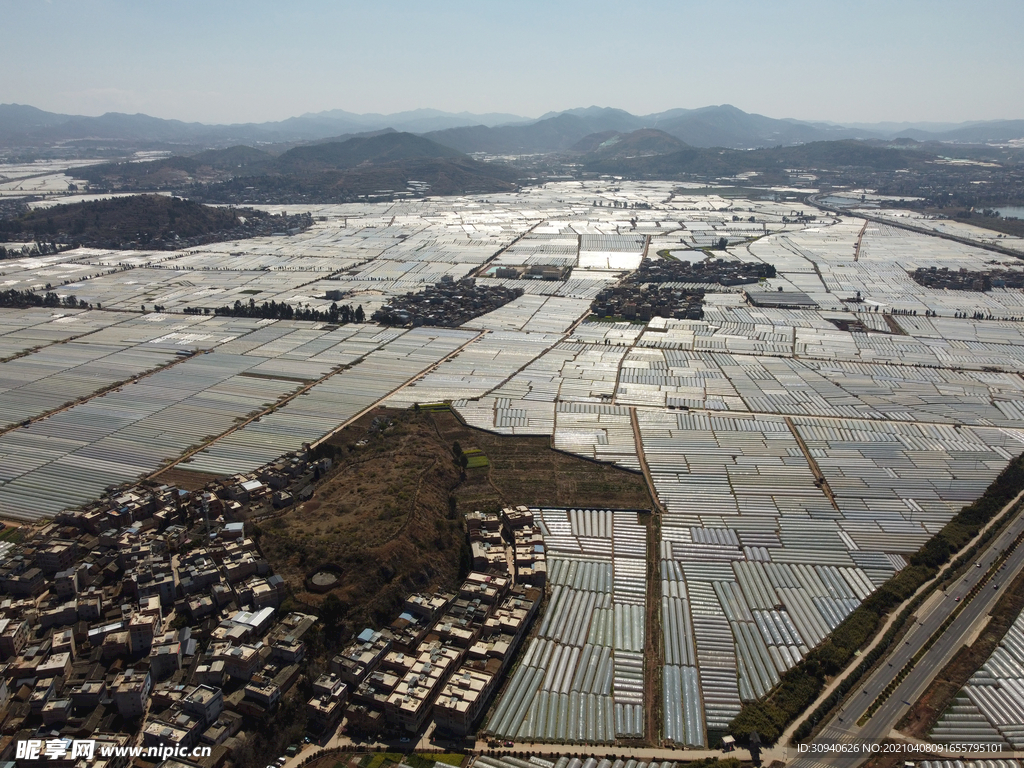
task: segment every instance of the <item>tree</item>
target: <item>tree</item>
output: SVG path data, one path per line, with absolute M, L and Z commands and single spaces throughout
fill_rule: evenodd
M 320 617 L 324 623 L 325 628 L 331 631 L 336 631 L 340 625 L 347 611 L 347 607 L 333 591 L 325 597 L 320 606 Z
M 361 304 L 355 309 L 355 323 L 365 323 L 365 314 Z

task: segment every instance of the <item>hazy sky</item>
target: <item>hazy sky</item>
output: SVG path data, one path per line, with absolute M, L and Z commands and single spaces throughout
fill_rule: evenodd
M 338 0 L 290 1 L 0 0 L 2 74 L 0 102 L 29 104 L 51 111 L 95 115 L 108 111 L 139 112 L 166 118 L 221 123 L 275 120 L 315 111 L 392 112 L 426 106 L 449 111 L 508 112 L 533 117 L 552 110 L 594 105 L 619 107 L 637 114 L 726 103 L 768 116 L 839 121 L 957 121 L 1024 117 L 1024 0 L 887 0 L 883 2 L 771 0 L 559 1 L 514 0 L 345 2 Z

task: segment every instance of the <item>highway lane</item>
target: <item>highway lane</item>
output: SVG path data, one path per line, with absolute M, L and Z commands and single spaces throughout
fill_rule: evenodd
M 884 703 L 862 727 L 856 723 L 895 675 L 941 626 L 958 604 L 957 597 L 964 598 L 1002 551 L 1024 532 L 1024 515 L 1019 512 L 1005 529 L 973 562 L 968 571 L 942 593 L 930 598 L 918 612 L 916 623 L 907 633 L 900 645 L 893 649 L 885 661 L 860 687 L 860 692 L 851 694 L 842 710 L 828 723 L 815 740 L 815 744 L 874 744 L 884 740 L 907 709 L 907 702 L 914 702 L 988 614 L 1016 575 L 1024 569 L 1024 545 L 1018 546 L 1009 556 L 1002 567 L 970 602 Z M 823 766 L 852 768 L 867 759 L 865 754 L 830 755 L 817 754 L 799 757 L 791 763 L 796 768 L 812 768 Z M 981 568 L 973 567 L 973 563 L 981 563 Z

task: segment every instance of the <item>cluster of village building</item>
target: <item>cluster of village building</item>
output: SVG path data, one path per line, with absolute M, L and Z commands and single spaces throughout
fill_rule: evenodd
M 331 661 L 331 668 L 347 687 L 346 728 L 353 733 L 374 734 L 385 730 L 418 732 L 431 716 L 441 732 L 460 737 L 473 732 L 499 687 L 538 610 L 546 578 L 546 561 L 540 530 L 534 526 L 532 513 L 525 507 L 505 508 L 500 514 L 475 512 L 467 516 L 474 567 L 456 593 L 418 594 L 407 599 L 400 617 L 380 632 L 368 629 Z
M 228 522 L 235 513 L 287 503 L 293 486 L 308 487 L 312 477 L 329 468 L 329 459 L 314 460 L 300 451 L 248 475 L 231 478 L 192 492 L 169 486 L 136 486 L 113 493 L 87 509 L 63 513 L 45 526 L 31 529 L 0 565 L 0 721 L 0 760 L 12 757 L 18 743 L 85 737 L 147 747 L 211 747 L 202 762 L 210 768 L 222 764 L 246 740 L 245 719 L 267 716 L 299 679 L 306 654 L 306 635 L 319 619 L 311 614 L 280 612 L 286 589 L 240 522 Z M 326 679 L 313 683 L 316 691 L 328 684 Z
M 136 486 L 113 493 L 87 509 L 63 513 L 45 526 L 32 528 L 0 566 L 0 760 L 12 759 L 18 741 L 88 737 L 123 745 L 212 747 L 205 768 L 222 765 L 246 740 L 246 728 L 258 727 L 306 672 L 308 634 L 318 620 L 313 614 L 280 611 L 287 590 L 241 522 L 229 522 L 240 515 L 269 514 L 312 492 L 312 482 L 329 468 L 330 462 L 298 451 L 253 473 L 220 480 L 194 492 L 168 486 Z M 495 515 L 470 515 L 475 567 L 455 593 L 412 595 L 397 621 L 381 631 L 367 629 L 311 683 L 313 695 L 304 703 L 310 733 L 325 734 L 347 714 L 352 731 L 417 731 L 433 715 L 442 731 L 466 735 L 485 711 L 540 605 L 545 574 L 543 544 L 529 511 L 521 507 Z
M 1017 269 L 996 269 L 988 272 L 972 271 L 965 268 L 951 270 L 947 267 L 937 267 L 919 268 L 910 274 L 916 283 L 929 288 L 983 292 L 990 291 L 994 288 L 1024 288 L 1024 271 Z
M 477 284 L 475 278 L 469 277 L 456 281 L 449 275 L 445 275 L 439 282 L 419 292 L 393 297 L 372 315 L 371 321 L 385 325 L 411 326 L 457 327 L 474 318 L 497 309 L 523 294 L 522 290 L 490 285 Z
M 604 289 L 596 296 L 590 308 L 594 315 L 604 318 L 622 318 L 631 321 L 635 320 L 648 321 L 655 317 L 682 319 L 702 319 L 704 292 L 675 286 L 624 284 L 614 285 Z
M 671 258 L 645 259 L 640 265 L 638 269 L 627 277 L 626 282 L 639 284 L 648 283 L 680 282 L 689 283 L 715 283 L 726 286 L 756 283 L 761 280 L 776 277 L 776 271 L 773 265 L 763 262 L 743 262 L 731 260 L 710 258 L 694 261 L 678 260 Z

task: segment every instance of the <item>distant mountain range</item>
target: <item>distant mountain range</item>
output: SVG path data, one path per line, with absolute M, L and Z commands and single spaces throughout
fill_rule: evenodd
M 408 193 L 452 194 L 507 191 L 523 180 L 515 165 L 477 161 L 457 150 L 421 136 L 405 132 L 383 131 L 331 141 L 301 145 L 278 154 L 243 145 L 144 162 L 116 162 L 76 168 L 75 176 L 87 181 L 93 191 L 171 191 L 209 202 L 338 202 L 369 195 Z M 855 169 L 867 173 L 925 167 L 936 155 L 914 140 L 896 142 L 839 140 L 748 150 L 694 147 L 659 129 L 643 128 L 628 132 L 608 131 L 588 134 L 553 157 L 557 168 L 563 159 L 586 172 L 652 178 L 722 177 L 750 171 L 784 183 L 791 168 Z M 575 123 L 577 116 L 561 115 L 535 125 Z M 474 129 L 452 129 L 464 136 Z
M 919 141 L 951 141 L 969 143 L 1002 142 L 1024 137 L 1024 120 L 1010 120 L 968 124 L 935 132 L 913 127 L 876 129 L 770 118 L 745 112 L 729 105 L 689 110 L 681 109 L 640 117 L 618 109 L 592 107 L 547 115 L 534 122 L 511 125 L 455 127 L 424 134 L 435 141 L 468 152 L 485 152 L 495 154 L 527 154 L 565 151 L 585 137 L 611 131 L 627 133 L 642 129 L 656 129 L 693 147 L 710 148 L 752 149 L 848 139 L 890 140 L 901 136 Z
M 599 126 L 592 116 L 563 114 L 525 126 L 447 129 L 422 135 L 385 129 L 302 144 L 259 148 L 245 145 L 205 150 L 145 161 L 123 161 L 76 167 L 74 177 L 85 181 L 89 192 L 168 192 L 201 202 L 243 204 L 339 203 L 360 200 L 387 200 L 405 196 L 507 192 L 551 177 L 603 175 L 672 180 L 734 180 L 741 172 L 757 175 L 756 184 L 789 184 L 809 172 L 825 184 L 898 184 L 891 191 L 910 196 L 935 188 L 937 174 L 942 177 L 940 187 L 978 194 L 971 182 L 984 175 L 985 193 L 1002 202 L 1019 197 L 1018 171 L 1024 152 L 1004 147 L 965 145 L 954 148 L 935 142 L 838 139 L 750 149 L 692 146 L 664 130 L 648 128 L 591 132 L 577 139 L 579 133 Z M 523 137 L 555 147 L 555 151 L 524 163 L 484 162 L 427 136 L 459 137 L 461 143 L 480 141 L 480 134 L 507 144 Z M 610 115 L 612 123 L 629 129 L 631 120 L 621 114 Z M 951 154 L 967 162 L 954 164 L 935 162 Z
M 89 142 L 122 145 L 188 145 L 200 147 L 221 147 L 242 144 L 270 144 L 304 142 L 385 129 L 419 133 L 467 125 L 492 125 L 528 120 L 514 115 L 453 113 L 424 109 L 387 115 L 359 115 L 337 110 L 299 116 L 277 122 L 213 125 L 155 118 L 142 114 L 109 113 L 96 117 L 51 113 L 26 105 L 0 104 L 0 146 L 43 146 L 67 142 Z
M 788 120 L 778 120 L 744 112 L 732 106 L 725 105 L 692 110 L 681 109 L 640 117 L 618 109 L 592 107 L 548 115 L 532 123 L 490 127 L 480 126 L 451 128 L 426 134 L 431 139 L 467 152 L 510 153 L 530 154 L 564 151 L 588 135 L 610 131 L 626 133 L 641 129 L 657 129 L 694 147 L 720 147 L 742 149 L 848 138 L 881 138 L 868 132 Z
M 194 149 L 249 145 L 293 144 L 385 130 L 421 134 L 434 142 L 466 153 L 529 154 L 570 151 L 584 137 L 612 131 L 625 134 L 644 129 L 656 129 L 691 146 L 749 149 L 845 139 L 890 139 L 905 137 L 921 141 L 945 141 L 967 143 L 1002 142 L 1024 138 L 1024 119 L 949 124 L 878 123 L 845 125 L 772 118 L 745 112 L 730 105 L 710 106 L 697 109 L 676 109 L 640 117 L 619 109 L 594 107 L 567 110 L 532 119 L 504 113 L 472 114 L 423 109 L 386 115 L 353 113 L 337 110 L 302 115 L 277 122 L 211 125 L 156 118 L 141 114 L 109 113 L 95 117 L 51 113 L 29 106 L 0 104 L 0 147 L 39 147 L 70 143 L 114 147 Z

